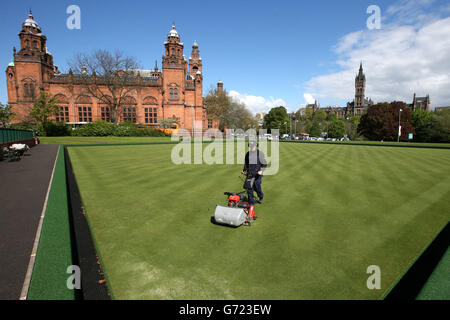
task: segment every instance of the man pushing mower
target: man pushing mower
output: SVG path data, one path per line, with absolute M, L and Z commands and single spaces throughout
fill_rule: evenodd
M 263 152 L 259 151 L 257 148 L 258 144 L 254 141 L 249 142 L 250 151 L 246 154 L 244 167 L 241 173 L 246 175 L 244 186 L 249 198 L 247 200 L 244 195 L 245 191 L 241 192 L 225 192 L 228 202 L 228 206 L 218 205 L 217 204 L 214 216 L 214 221 L 217 223 L 237 227 L 241 225 L 251 226 L 253 222 L 257 217 L 255 214 L 255 201 L 254 194 L 255 190 L 259 199 L 257 202 L 262 203 L 264 195 L 261 188 L 262 176 L 264 169 L 268 166 Z
M 257 149 L 258 145 L 257 141 L 249 141 L 249 150 L 245 157 L 245 162 L 244 167 L 241 173 L 246 174 L 247 178 L 245 182 L 244 188 L 248 191 L 248 198 L 250 206 L 255 204 L 254 192 L 256 191 L 259 199 L 255 202 L 263 203 L 264 194 L 261 187 L 262 179 L 263 172 L 267 166 L 267 162 L 265 156 L 263 152 Z

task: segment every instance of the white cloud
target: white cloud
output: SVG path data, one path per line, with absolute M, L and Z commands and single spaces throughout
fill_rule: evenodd
M 401 1 L 387 9 L 388 21 L 396 21 L 390 24 L 383 23 L 381 30 L 362 30 L 348 34 L 340 39 L 333 49 L 337 56 L 337 64 L 341 67 L 340 71 L 315 77 L 306 82 L 305 86 L 308 92 L 316 98 L 334 99 L 352 101 L 354 94 L 354 79 L 358 70 L 360 61 L 363 61 L 363 65 L 366 76 L 366 95 L 376 101 L 382 101 L 401 100 L 410 103 L 415 92 L 420 96 L 430 94 L 432 106 L 445 105 L 450 105 L 450 48 L 450 18 L 437 18 L 432 14 L 425 13 L 419 9 L 430 4 L 432 0 L 413 0 L 417 7 L 406 1 Z M 428 17 L 427 23 L 422 17 Z
M 245 104 L 248 109 L 254 114 L 259 112 L 263 112 L 267 113 L 272 108 L 282 106 L 289 108 L 289 107 L 283 99 L 270 97 L 271 98 L 267 99 L 261 96 L 255 96 L 247 94 L 242 94 L 231 89 L 228 93 L 231 97 L 235 99 L 239 102 Z
M 315 100 L 312 95 L 308 93 L 304 93 L 304 95 L 303 95 L 306 102 L 306 104 L 314 104 L 315 102 Z

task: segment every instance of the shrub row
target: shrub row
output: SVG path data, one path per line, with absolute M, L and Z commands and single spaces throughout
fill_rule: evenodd
M 156 129 L 146 128 L 139 128 L 136 124 L 128 122 L 116 124 L 111 123 L 103 121 L 97 121 L 92 123 L 86 124 L 73 130 L 72 133 L 73 136 L 144 136 L 159 137 L 166 136 L 166 134 Z
M 94 122 L 83 125 L 73 130 L 71 125 L 61 122 L 49 122 L 36 125 L 32 123 L 25 122 L 13 124 L 10 127 L 12 128 L 37 131 L 39 136 L 119 136 L 137 137 L 141 136 L 158 137 L 169 136 L 157 129 L 145 128 L 140 128 L 134 123 L 127 122 L 118 124 L 115 124 L 104 121 L 96 121 Z

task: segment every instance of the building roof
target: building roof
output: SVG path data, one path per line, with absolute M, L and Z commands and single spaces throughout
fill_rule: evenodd
M 175 37 L 179 38 L 179 36 L 177 30 L 176 32 L 175 25 L 173 25 L 171 30 L 170 31 L 168 35 L 170 37 Z
M 30 11 L 28 17 L 25 21 L 24 24 L 24 26 L 28 26 L 33 27 L 39 29 L 39 27 L 36 21 L 34 20 L 31 10 Z

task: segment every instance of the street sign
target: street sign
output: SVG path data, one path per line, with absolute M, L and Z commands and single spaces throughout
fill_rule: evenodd
M 414 139 L 413 138 L 413 133 L 409 133 L 408 138 L 410 140 Z

